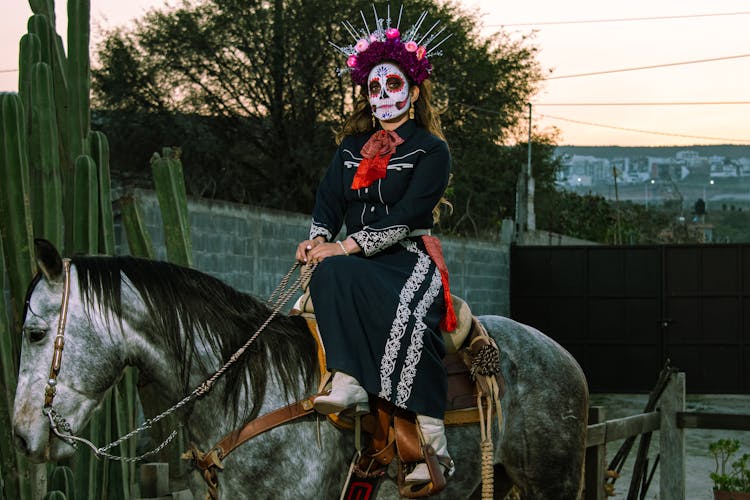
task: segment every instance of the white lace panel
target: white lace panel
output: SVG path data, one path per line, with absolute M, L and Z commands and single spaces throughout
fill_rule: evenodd
M 440 272 L 436 267 L 428 289 L 419 302 L 414 311 L 415 323 L 414 329 L 412 330 L 410 343 L 407 349 L 405 362 L 402 370 L 397 388 L 397 395 L 395 403 L 398 407 L 406 408 L 406 404 L 411 394 L 417 370 L 417 366 L 421 358 L 424 345 L 424 333 L 427 328 L 424 319 L 430 306 L 431 306 L 441 290 L 442 282 Z
M 392 385 L 391 378 L 395 369 L 397 357 L 401 348 L 401 342 L 411 315 L 410 304 L 414 299 L 415 294 L 424 281 L 429 270 L 430 264 L 430 258 L 425 252 L 421 252 L 414 241 L 408 241 L 400 242 L 407 250 L 418 255 L 417 263 L 401 291 L 395 317 L 385 346 L 385 350 L 380 367 L 381 389 L 379 396 L 385 399 L 390 399 L 392 392 Z
M 400 225 L 382 229 L 375 229 L 369 228 L 358 231 L 350 235 L 358 244 L 366 256 L 372 255 L 388 247 L 401 240 L 408 235 L 410 231 L 408 227 L 404 225 Z
M 321 225 L 319 225 L 313 220 L 310 230 L 308 239 L 312 240 L 313 239 L 318 236 L 322 236 L 328 241 L 332 241 L 333 235 L 328 229 Z

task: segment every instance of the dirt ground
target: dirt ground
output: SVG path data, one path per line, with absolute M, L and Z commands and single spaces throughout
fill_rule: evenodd
M 712 485 L 709 474 L 715 470 L 714 460 L 708 450 L 709 443 L 721 438 L 738 439 L 742 444 L 739 454 L 750 453 L 750 431 L 707 430 L 701 429 L 685 429 L 686 449 L 686 500 L 713 500 Z M 750 395 L 686 395 L 686 411 L 727 413 L 750 414 Z M 605 407 L 607 419 L 621 418 L 642 413 L 648 398 L 646 394 L 641 395 L 629 394 L 591 394 L 590 405 Z M 615 482 L 615 499 L 623 499 L 627 497 L 631 473 L 637 450 L 637 440 L 627 459 L 620 478 Z M 659 499 L 659 473 L 658 468 L 644 499 Z M 652 463 L 658 452 L 659 444 L 658 431 L 653 436 L 649 452 L 649 462 Z M 611 461 L 623 441 L 616 441 L 607 444 L 607 465 Z

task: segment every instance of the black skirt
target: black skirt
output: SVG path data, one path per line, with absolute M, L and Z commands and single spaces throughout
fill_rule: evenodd
M 319 264 L 311 279 L 310 289 L 317 320 L 325 349 L 328 369 L 342 371 L 356 378 L 367 392 L 383 398 L 400 407 L 422 414 L 443 419 L 446 405 L 447 377 L 442 361 L 445 349 L 439 325 L 444 313 L 443 288 L 439 272 L 420 239 L 405 239 L 370 257 L 359 255 L 329 257 Z

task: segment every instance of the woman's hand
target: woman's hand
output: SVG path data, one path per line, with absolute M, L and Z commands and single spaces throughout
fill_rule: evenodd
M 338 255 L 348 255 L 362 251 L 358 245 L 354 240 L 347 238 L 346 240 L 339 242 L 333 242 L 329 243 L 323 242 L 315 246 L 307 251 L 307 262 L 314 264 L 320 263 L 327 257 Z
M 321 237 L 317 237 L 311 240 L 305 240 L 299 243 L 297 248 L 296 255 L 296 260 L 301 263 L 306 264 L 308 261 L 308 254 L 312 249 L 325 242 L 325 239 Z

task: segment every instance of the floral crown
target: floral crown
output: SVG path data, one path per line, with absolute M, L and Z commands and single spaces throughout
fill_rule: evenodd
M 342 47 L 330 42 L 337 50 L 347 56 L 345 68 L 339 69 L 339 74 L 349 71 L 355 84 L 366 85 L 370 70 L 378 63 L 388 60 L 395 62 L 415 84 L 419 85 L 430 76 L 433 67 L 427 58 L 431 55 L 443 55 L 435 50 L 453 34 L 449 34 L 428 49 L 429 45 L 446 29 L 443 27 L 435 33 L 431 34 L 441 21 L 437 21 L 422 35 L 419 31 L 427 15 L 426 11 L 422 12 L 415 24 L 402 34 L 399 30 L 403 9 L 401 5 L 396 26 L 391 26 L 390 4 L 385 19 L 379 17 L 373 4 L 374 29 L 371 31 L 364 14 L 360 11 L 364 26 L 358 30 L 347 20 L 341 23 L 354 40 L 354 44 Z

